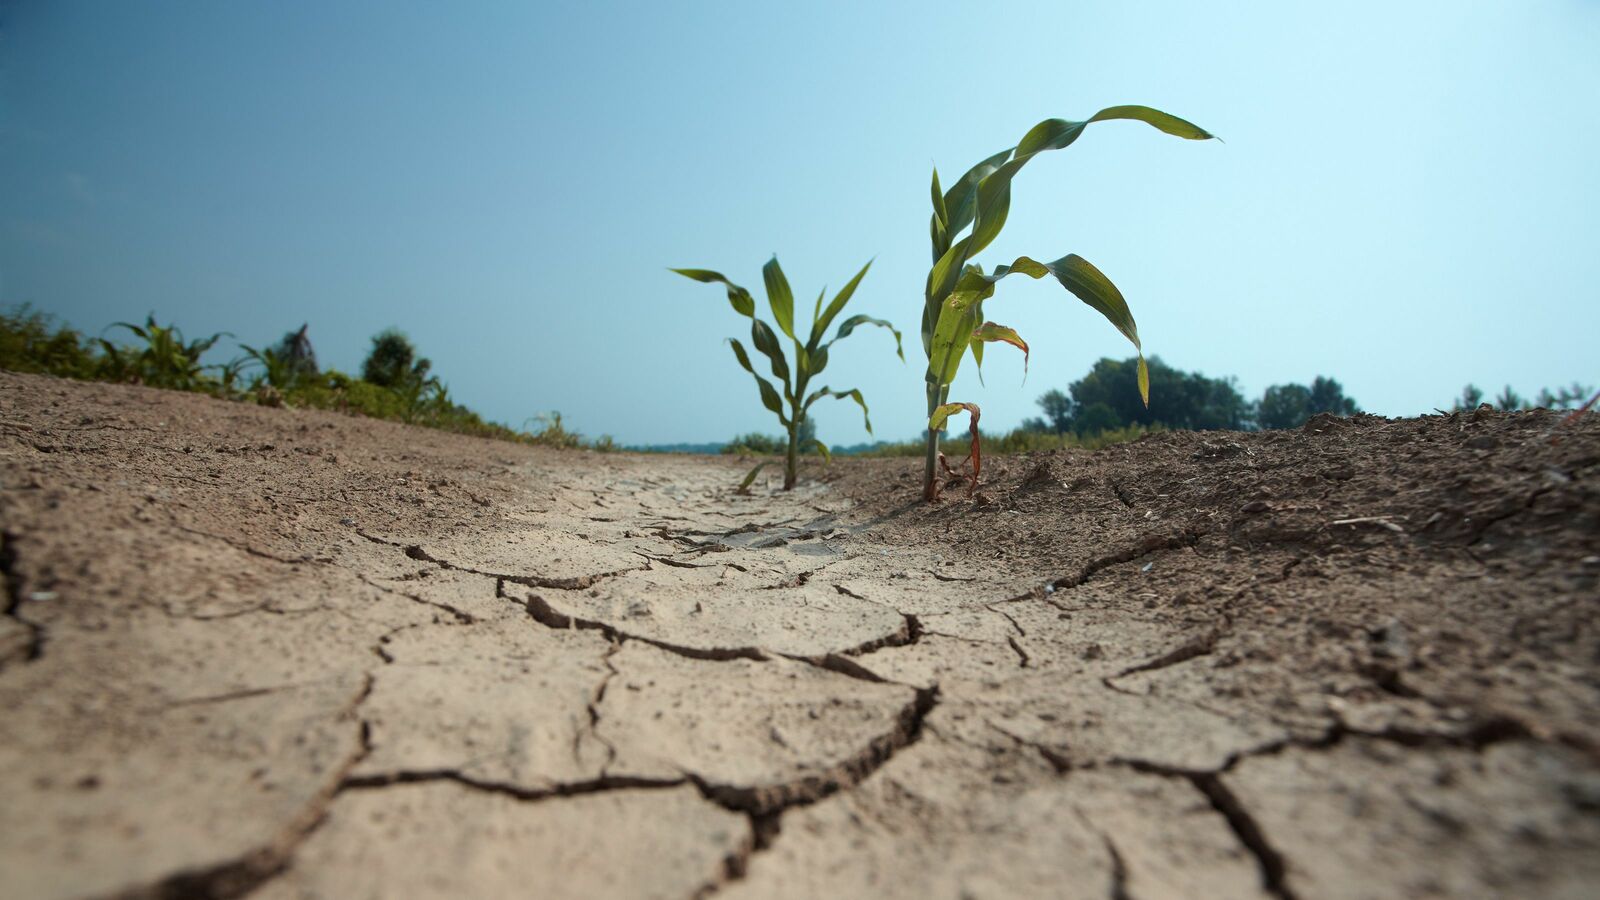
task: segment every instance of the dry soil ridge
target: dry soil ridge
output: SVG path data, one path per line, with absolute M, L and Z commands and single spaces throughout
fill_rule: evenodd
M 733 461 L 554 453 L 312 413 L 261 409 L 179 394 L 0 374 L 0 570 L 7 593 L 1 625 L 0 866 L 28 896 L 606 895 L 1267 896 L 1578 896 L 1599 873 L 1595 600 L 1600 564 L 1600 430 L 1585 422 L 1552 440 L 1554 417 L 1477 414 L 1422 420 L 1320 420 L 1295 435 L 1169 435 L 1100 452 L 1002 460 L 976 498 L 920 507 L 905 461 L 840 464 L 795 494 L 738 498 Z

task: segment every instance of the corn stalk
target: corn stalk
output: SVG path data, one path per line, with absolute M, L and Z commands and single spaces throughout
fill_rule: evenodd
M 1045 264 L 1025 256 L 988 272 L 972 260 L 998 236 L 1009 213 L 1012 180 L 1037 154 L 1070 146 L 1093 122 L 1122 119 L 1144 122 L 1167 134 L 1191 140 L 1211 139 L 1213 135 L 1187 121 L 1142 105 L 1105 108 L 1084 122 L 1048 119 L 1031 128 L 1017 145 L 979 162 L 947 191 L 943 191 L 935 168 L 931 188 L 933 211 L 930 225 L 933 265 L 927 277 L 921 335 L 928 362 L 926 378 L 928 424 L 923 495 L 927 501 L 937 500 L 936 469 L 940 431 L 951 413 L 965 410 L 976 420 L 976 406 L 949 402 L 951 385 L 969 348 L 981 368 L 984 343 L 1004 341 L 1028 353 L 1027 343 L 1011 328 L 984 320 L 983 305 L 1002 278 L 1019 273 L 1035 279 L 1050 275 L 1080 300 L 1100 313 L 1133 343 L 1139 353 L 1138 384 L 1141 397 L 1148 406 L 1149 377 L 1134 319 L 1118 288 L 1088 261 L 1072 253 Z M 980 458 L 975 430 L 972 452 L 974 486 Z
M 745 348 L 737 339 L 729 339 L 737 362 L 754 377 L 764 406 L 777 415 L 787 434 L 784 490 L 792 489 L 797 479 L 800 427 L 813 403 L 825 397 L 854 400 L 861 408 L 868 433 L 872 431 L 867 405 L 859 388 L 837 391 L 825 386 L 807 393 L 811 380 L 826 368 L 832 344 L 850 335 L 860 325 L 874 325 L 888 329 L 895 337 L 897 353 L 904 362 L 900 332 L 886 321 L 859 314 L 843 320 L 832 338 L 824 341 L 824 335 L 855 292 L 870 267 L 869 261 L 824 308 L 825 288 L 816 299 L 810 331 L 803 340 L 795 328 L 793 292 L 775 256 L 762 269 L 771 314 L 779 330 L 792 341 L 793 363 L 788 360 L 776 332 L 756 315 L 756 302 L 750 293 L 718 272 L 700 269 L 674 269 L 670 270 L 702 283 L 723 283 L 732 309 L 751 320 L 751 344 L 766 357 L 773 377 L 782 385 L 782 393 L 755 369 Z M 818 439 L 813 446 L 826 460 L 831 456 L 826 445 Z

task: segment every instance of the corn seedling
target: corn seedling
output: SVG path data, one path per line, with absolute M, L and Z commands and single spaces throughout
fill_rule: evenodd
M 850 335 L 858 326 L 871 324 L 889 329 L 895 337 L 897 353 L 904 362 L 900 332 L 887 321 L 863 315 L 852 316 L 841 322 L 832 339 L 823 341 L 825 333 L 853 295 L 872 263 L 866 264 L 824 308 L 825 288 L 815 302 L 811 331 L 803 340 L 795 328 L 793 292 L 775 257 L 762 268 L 769 305 L 777 328 L 793 342 L 793 364 L 787 358 L 775 331 L 756 315 L 756 304 L 751 294 L 716 271 L 697 269 L 675 269 L 671 270 L 699 282 L 724 284 L 730 304 L 736 312 L 751 319 L 751 342 L 769 361 L 771 373 L 782 386 L 782 395 L 772 383 L 757 373 L 744 346 L 737 339 L 729 339 L 737 362 L 754 377 L 764 406 L 777 415 L 787 434 L 787 446 L 784 490 L 791 490 L 796 482 L 801 426 L 813 404 L 824 397 L 853 400 L 861 407 L 867 431 L 872 432 L 867 404 L 859 389 L 836 391 L 826 386 L 807 393 L 810 381 L 825 369 L 832 344 Z M 825 461 L 831 457 L 827 446 L 818 439 L 812 442 Z
M 104 339 L 97 339 L 106 354 L 110 368 L 119 379 L 133 379 L 152 387 L 192 390 L 205 386 L 207 380 L 202 373 L 206 367 L 199 364 L 200 357 L 223 336 L 233 336 L 223 331 L 207 338 L 186 342 L 181 331 L 175 326 L 158 326 L 152 313 L 143 327 L 121 321 L 110 327 L 127 329 L 145 342 L 145 347 L 133 355 Z
M 928 362 L 926 380 L 928 423 L 925 456 L 924 499 L 937 500 L 936 470 L 939 434 L 950 415 L 964 411 L 973 419 L 972 465 L 974 487 L 981 462 L 976 430 L 977 406 L 948 401 L 949 389 L 969 348 L 981 368 L 984 343 L 1003 342 L 1021 349 L 1027 362 L 1028 345 L 1014 329 L 985 320 L 982 303 L 993 295 L 997 281 L 1017 272 L 1036 279 L 1051 275 L 1070 292 L 1110 321 L 1139 350 L 1138 383 L 1141 397 L 1148 406 L 1148 373 L 1134 319 L 1118 288 L 1092 264 L 1073 253 L 1045 264 L 1025 256 L 988 273 L 972 260 L 999 235 L 1009 212 L 1012 179 L 1037 154 L 1070 146 L 1093 122 L 1121 119 L 1142 121 L 1165 133 L 1192 140 L 1211 139 L 1213 135 L 1187 121 L 1144 106 L 1120 106 L 1103 109 L 1084 122 L 1048 119 L 1031 128 L 1018 144 L 977 164 L 945 192 L 935 169 L 931 189 L 933 212 L 930 225 L 933 265 L 927 278 L 921 335 Z

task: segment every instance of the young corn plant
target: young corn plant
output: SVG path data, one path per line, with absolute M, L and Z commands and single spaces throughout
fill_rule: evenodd
M 887 328 L 895 337 L 897 354 L 904 362 L 901 333 L 886 321 L 861 314 L 842 320 L 832 339 L 823 340 L 828 329 L 846 305 L 871 266 L 870 260 L 824 307 L 825 289 L 817 297 L 809 335 L 796 330 L 793 292 L 775 256 L 762 269 L 771 314 L 780 331 L 793 342 L 793 361 L 791 365 L 775 331 L 756 315 L 756 303 L 750 293 L 718 272 L 700 269 L 671 269 L 676 273 L 703 283 L 719 283 L 725 286 L 728 299 L 735 312 L 751 319 L 751 343 L 767 358 L 772 375 L 782 385 L 782 393 L 755 369 L 745 348 L 737 339 L 730 339 L 733 352 L 740 365 L 755 378 L 764 406 L 777 415 L 787 434 L 787 442 L 784 490 L 791 490 L 796 484 L 801 426 L 813 404 L 825 397 L 854 400 L 861 408 L 868 433 L 872 431 L 867 403 L 859 389 L 836 391 L 825 385 L 807 394 L 810 382 L 826 368 L 831 346 L 864 324 Z M 830 456 L 827 446 L 818 439 L 812 443 L 826 461 Z
M 200 363 L 201 356 L 225 336 L 232 337 L 229 332 L 220 332 L 209 337 L 186 342 L 180 329 L 176 325 L 159 326 L 152 313 L 143 327 L 121 321 L 109 327 L 126 329 L 146 343 L 134 356 L 128 349 L 118 347 L 105 339 L 97 339 L 106 354 L 109 369 L 119 378 L 132 378 L 148 386 L 191 391 L 206 386 L 209 382 L 203 373 L 207 367 Z
M 1190 122 L 1142 105 L 1104 108 L 1086 121 L 1046 120 L 1031 128 L 1017 145 L 979 162 L 945 192 L 934 169 L 931 191 L 933 210 L 930 226 L 933 264 L 927 277 L 921 335 L 928 362 L 926 380 L 928 423 L 923 494 L 928 502 L 938 499 L 939 434 L 951 415 L 967 411 L 971 421 L 972 487 L 976 486 L 982 461 L 976 424 L 980 410 L 972 403 L 949 402 L 949 389 L 968 350 L 981 368 L 984 343 L 1003 342 L 1022 350 L 1026 365 L 1028 345 L 1014 329 L 985 320 L 983 307 L 1002 278 L 1019 273 L 1035 279 L 1050 275 L 1080 300 L 1107 318 L 1139 350 L 1138 385 L 1142 400 L 1148 405 L 1149 377 L 1134 319 L 1117 286 L 1086 260 L 1073 253 L 1045 264 L 1025 256 L 987 272 L 972 260 L 997 237 L 1006 222 L 1011 198 L 1011 183 L 1022 167 L 1042 152 L 1067 148 L 1094 122 L 1123 119 L 1144 122 L 1165 133 L 1190 140 L 1206 140 L 1215 136 Z

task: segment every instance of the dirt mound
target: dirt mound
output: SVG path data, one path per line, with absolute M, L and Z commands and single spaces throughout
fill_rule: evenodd
M 1167 434 L 1108 449 L 995 459 L 972 499 L 954 486 L 939 507 L 913 503 L 921 466 L 909 460 L 839 461 L 792 495 L 738 497 L 736 463 L 719 459 L 552 452 L 337 416 L 224 403 L 199 396 L 0 374 L 0 566 L 7 592 L 0 632 L 0 861 L 17 895 L 375 896 L 414 895 L 673 896 L 1578 896 L 1600 876 L 1600 642 L 1594 622 L 1600 575 L 1600 426 L 1549 415 L 1482 412 L 1409 420 L 1319 418 L 1298 432 Z

